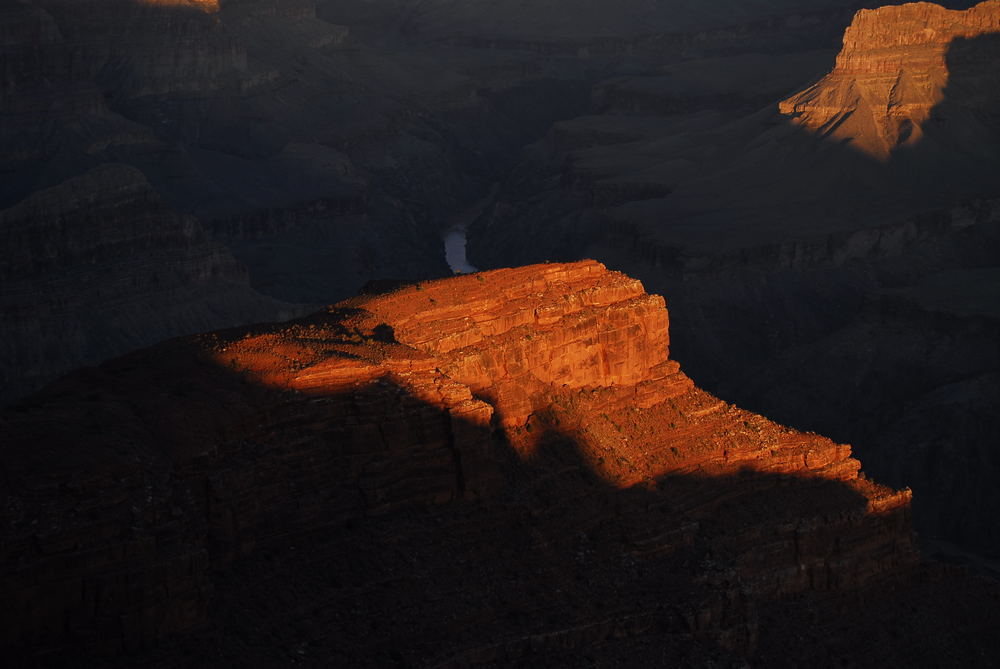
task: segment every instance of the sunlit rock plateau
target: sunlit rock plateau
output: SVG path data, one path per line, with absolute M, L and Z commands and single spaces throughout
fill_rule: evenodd
M 646 293 L 639 282 L 593 261 L 505 269 L 415 284 L 347 300 L 301 320 L 240 328 L 178 339 L 74 373 L 0 414 L 4 444 L 2 474 L 2 641 L 5 657 L 34 666 L 115 663 L 133 666 L 372 666 L 649 665 L 741 666 L 748 660 L 790 667 L 810 659 L 861 666 L 960 657 L 975 665 L 997 640 L 988 632 L 1000 604 L 998 587 L 954 569 L 920 562 L 910 523 L 910 495 L 866 479 L 848 446 L 782 426 L 698 390 L 669 355 L 668 314 L 662 297 Z

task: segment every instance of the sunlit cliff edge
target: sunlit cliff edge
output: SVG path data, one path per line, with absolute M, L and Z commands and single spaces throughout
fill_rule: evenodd
M 935 107 L 945 100 L 953 61 L 969 60 L 988 62 L 996 57 L 996 51 L 980 47 L 958 57 L 951 53 L 956 42 L 1000 33 L 1000 0 L 987 0 L 965 11 L 949 10 L 933 3 L 921 2 L 859 11 L 844 36 L 842 48 L 832 72 L 811 87 L 781 102 L 779 106 L 781 113 L 794 116 L 797 124 L 831 138 L 851 142 L 851 146 L 883 161 L 900 148 L 919 144 L 926 133 L 925 127 Z M 992 84 L 985 77 L 975 94 L 981 96 L 996 96 L 995 73 Z M 951 97 L 961 97 L 970 91 L 951 91 Z M 988 74 L 995 68 L 981 67 L 978 72 Z
M 700 391 L 668 355 L 668 317 L 663 298 L 647 294 L 639 282 L 593 261 L 505 269 L 406 286 L 385 294 L 356 297 L 303 320 L 224 331 L 171 341 L 76 373 L 0 415 L 4 435 L 2 535 L 3 647 L 27 657 L 56 657 L 83 649 L 98 656 L 154 648 L 168 636 L 190 641 L 211 630 L 213 648 L 237 662 L 248 650 L 226 635 L 233 609 L 280 626 L 303 614 L 303 602 L 287 603 L 299 573 L 352 574 L 307 589 L 330 627 L 321 636 L 349 658 L 376 662 L 386 646 L 376 627 L 391 625 L 396 651 L 413 661 L 460 665 L 523 659 L 523 652 L 561 654 L 636 639 L 659 648 L 706 644 L 743 657 L 757 647 L 759 605 L 793 593 L 851 591 L 914 567 L 917 559 L 909 517 L 910 492 L 892 490 L 864 478 L 848 446 L 781 426 Z M 582 536 L 591 547 L 574 559 L 580 572 L 575 585 L 559 555 Z M 453 627 L 470 603 L 493 609 L 479 628 Z M 421 555 L 416 568 L 386 566 L 398 550 Z M 543 607 L 545 616 L 512 614 L 511 607 Z M 395 584 L 386 601 L 377 585 L 388 576 Z M 367 594 L 349 605 L 342 602 L 358 586 Z M 295 556 L 309 556 L 309 567 L 287 567 Z M 257 573 L 249 582 L 231 575 Z

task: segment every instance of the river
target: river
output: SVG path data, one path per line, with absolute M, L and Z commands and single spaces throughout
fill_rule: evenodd
M 486 207 L 492 202 L 499 188 L 499 183 L 495 183 L 487 194 L 468 208 L 460 212 L 451 218 L 448 227 L 442 237 L 445 249 L 446 261 L 454 273 L 475 273 L 479 270 L 469 263 L 466 254 L 468 226 L 485 211 Z

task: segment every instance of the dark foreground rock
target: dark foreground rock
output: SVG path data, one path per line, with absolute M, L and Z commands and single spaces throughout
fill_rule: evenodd
M 640 282 L 588 261 L 502 270 L 403 287 L 386 294 L 354 298 L 302 320 L 181 338 L 74 374 L 3 413 L 2 525 L 3 649 L 14 665 L 276 666 L 286 664 L 455 666 L 681 664 L 736 666 L 753 659 L 806 657 L 827 646 L 860 667 L 901 660 L 934 619 L 947 640 L 960 640 L 973 660 L 996 657 L 995 639 L 965 619 L 989 620 L 999 605 L 996 585 L 919 559 L 910 524 L 910 494 L 868 480 L 847 446 L 782 426 L 718 400 L 695 386 L 668 356 L 668 319 L 662 297 L 646 294 Z M 886 611 L 881 630 L 899 645 L 862 651 L 852 645 L 871 621 L 870 610 Z M 956 618 L 955 591 L 968 615 Z

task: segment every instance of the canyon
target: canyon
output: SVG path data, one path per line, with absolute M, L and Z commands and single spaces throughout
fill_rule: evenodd
M 639 1 L 501 0 L 0 0 L 0 476 L 4 656 L 31 666 L 397 665 L 992 666 L 999 655 L 992 632 L 1000 564 L 1000 454 L 1000 268 L 1000 1 L 890 4 L 852 0 Z
M 402 12 L 394 1 L 276 0 L 155 1 L 151 0 L 4 0 L 0 5 L 0 175 L 0 211 L 45 192 L 58 216 L 58 192 L 98 167 L 120 165 L 137 169 L 165 206 L 245 269 L 214 274 L 211 260 L 196 269 L 201 278 L 181 278 L 176 290 L 195 290 L 206 296 L 171 327 L 163 327 L 162 311 L 141 306 L 155 298 L 141 282 L 131 290 L 132 314 L 116 316 L 119 301 L 87 299 L 90 309 L 73 312 L 82 341 L 29 371 L 24 361 L 46 358 L 47 334 L 34 343 L 21 333 L 38 331 L 49 300 L 74 303 L 81 295 L 67 283 L 32 308 L 30 301 L 5 306 L 2 334 L 12 342 L 0 362 L 5 381 L 0 399 L 9 403 L 61 373 L 178 334 L 222 327 L 261 318 L 280 319 L 353 295 L 372 279 L 420 279 L 451 274 L 439 240 L 450 218 L 482 199 L 517 163 L 521 147 L 545 134 L 554 121 L 577 116 L 592 107 L 591 86 L 621 73 L 656 70 L 664 63 L 699 62 L 708 56 L 772 50 L 770 91 L 783 92 L 814 70 L 782 55 L 834 42 L 858 2 L 769 2 L 749 11 L 734 2 L 707 10 L 700 1 L 651 8 L 635 1 L 615 24 L 598 4 L 545 3 L 525 13 L 518 3 L 420 3 Z M 99 323 L 119 317 L 130 322 L 128 338 L 98 336 Z M 248 319 L 251 308 L 229 306 L 235 290 L 238 304 L 271 306 Z M 120 286 L 111 271 L 105 288 L 93 283 L 91 295 Z M 4 276 L 4 284 L 30 281 L 21 274 Z M 709 79 L 729 68 L 709 64 Z M 548 31 L 554 20 L 564 29 Z
M 636 76 L 597 87 L 603 112 L 555 124 L 547 137 L 533 145 L 503 185 L 492 207 L 469 228 L 469 259 L 477 268 L 591 256 L 641 279 L 650 289 L 670 296 L 679 325 L 674 332 L 675 354 L 708 390 L 779 420 L 853 443 L 869 470 L 883 481 L 916 490 L 916 524 L 928 549 L 952 543 L 988 557 L 1000 554 L 996 521 L 992 510 L 1000 466 L 996 453 L 997 373 L 995 286 L 1000 196 L 994 176 L 1000 169 L 998 2 L 984 2 L 961 12 L 921 2 L 858 12 L 846 32 L 831 70 L 811 85 L 746 112 L 738 98 L 701 97 L 698 105 L 684 108 L 677 78 Z
M 913 542 L 909 490 L 892 490 L 864 476 L 848 445 L 784 427 L 699 390 L 669 355 L 669 317 L 661 296 L 647 294 L 639 282 L 591 260 L 499 270 L 403 286 L 386 293 L 358 296 L 288 323 L 243 327 L 176 339 L 68 376 L 0 414 L 5 443 L 2 522 L 3 638 L 4 656 L 34 666 L 120 662 L 150 666 L 301 663 L 309 666 L 411 664 L 426 666 L 673 662 L 730 666 L 776 651 L 789 666 L 826 648 L 836 660 L 866 667 L 904 661 L 913 651 L 942 660 L 956 657 L 949 640 L 961 639 L 973 659 L 997 651 L 989 623 L 1000 604 L 1000 586 L 962 570 L 921 560 Z M 906 640 L 874 651 L 854 639 L 886 632 Z M 824 610 L 840 625 L 815 641 Z M 864 612 L 881 607 L 894 611 L 875 625 Z

